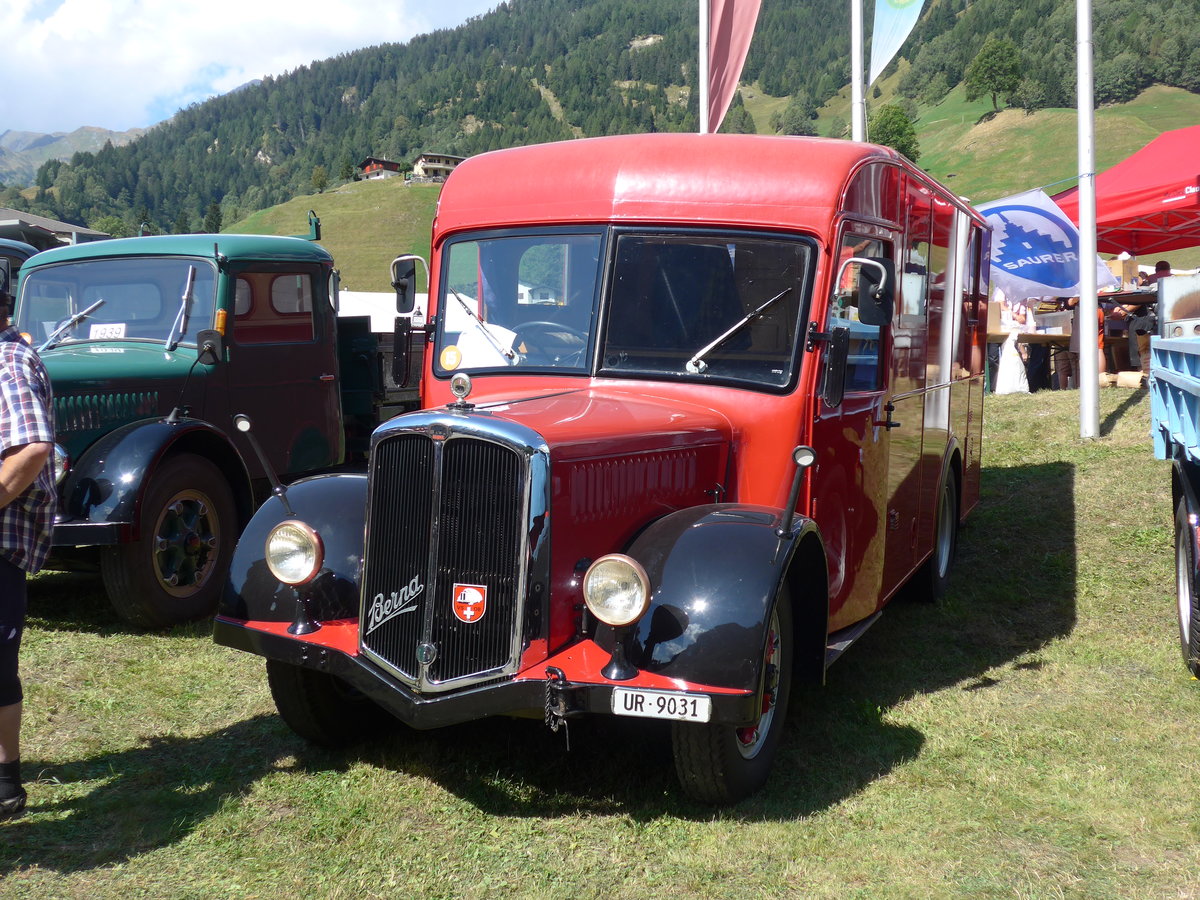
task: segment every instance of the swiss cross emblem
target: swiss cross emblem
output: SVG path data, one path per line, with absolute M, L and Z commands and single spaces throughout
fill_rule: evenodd
M 465 623 L 473 623 L 481 619 L 485 613 L 487 602 L 487 587 L 483 585 L 459 584 L 455 583 L 453 587 L 452 609 L 456 618 Z

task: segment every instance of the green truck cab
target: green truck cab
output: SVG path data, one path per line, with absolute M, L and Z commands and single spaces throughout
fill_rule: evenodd
M 366 317 L 338 318 L 337 276 L 330 254 L 319 245 L 299 238 L 240 235 L 180 235 L 111 240 L 45 251 L 22 269 L 15 321 L 42 355 L 55 393 L 59 495 L 50 568 L 98 567 L 111 603 L 124 620 L 143 626 L 163 626 L 207 615 L 214 609 L 241 526 L 271 489 L 272 470 L 285 480 L 353 465 L 364 458 L 370 433 L 378 421 L 417 403 L 417 394 L 385 378 L 384 352 Z M 261 457 L 234 424 L 241 414 L 253 420 Z

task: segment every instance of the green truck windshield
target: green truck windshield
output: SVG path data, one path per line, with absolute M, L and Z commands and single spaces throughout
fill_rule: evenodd
M 17 327 L 30 336 L 37 347 L 54 337 L 53 345 L 84 341 L 136 340 L 195 344 L 196 332 L 212 327 L 215 307 L 216 269 L 210 261 L 172 258 L 114 258 L 50 266 L 28 271 L 17 307 Z M 86 316 L 71 321 L 90 309 Z

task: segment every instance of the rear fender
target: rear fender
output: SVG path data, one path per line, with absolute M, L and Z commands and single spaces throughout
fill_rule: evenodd
M 324 564 L 318 576 L 304 588 L 311 616 L 319 622 L 358 617 L 367 496 L 367 476 L 362 474 L 335 474 L 301 479 L 288 487 L 286 497 L 295 514 L 290 516 L 277 496 L 270 497 L 254 515 L 240 536 L 232 561 L 229 577 L 219 605 L 219 615 L 245 620 L 268 621 L 293 621 L 296 613 L 296 590 L 273 577 L 265 561 L 265 540 L 271 529 L 286 519 L 300 519 L 320 535 L 324 549 Z
M 790 537 L 780 539 L 781 511 L 766 507 L 719 504 L 682 510 L 658 520 L 640 535 L 627 552 L 645 567 L 652 588 L 651 605 L 627 648 L 630 661 L 647 671 L 685 681 L 753 691 L 760 685 L 760 667 L 772 603 L 784 583 L 799 547 L 805 546 L 823 561 L 815 522 L 799 515 L 794 518 Z M 809 625 L 814 617 L 802 611 L 818 603 L 821 622 L 826 621 L 827 601 L 824 591 L 812 591 L 813 597 L 796 594 L 803 580 L 791 579 L 794 622 Z M 612 628 L 599 626 L 596 642 L 610 651 L 614 644 Z

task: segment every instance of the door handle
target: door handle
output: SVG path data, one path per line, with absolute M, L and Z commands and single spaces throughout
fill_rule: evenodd
M 322 375 L 316 376 L 316 380 L 323 382 L 331 382 L 335 381 L 337 376 L 334 374 L 320 374 Z
M 892 414 L 895 410 L 895 405 L 889 402 L 884 407 L 886 414 L 886 421 L 873 423 L 879 427 L 883 427 L 889 430 L 895 428 L 900 427 L 901 423 L 892 419 Z

